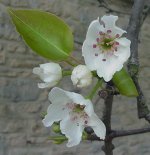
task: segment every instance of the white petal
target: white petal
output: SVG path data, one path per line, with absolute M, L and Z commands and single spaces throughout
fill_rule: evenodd
M 68 139 L 67 147 L 71 147 L 79 144 L 81 140 L 82 136 L 82 134 L 84 127 L 80 124 L 81 123 L 77 121 L 73 121 L 69 119 L 71 118 L 67 117 L 60 122 L 60 128 L 62 133 L 65 134 L 65 135 Z
M 54 82 L 56 81 L 52 82 L 49 83 L 47 82 L 45 83 L 38 83 L 38 87 L 41 88 L 45 88 L 49 87 L 49 88 L 54 86 L 59 82 Z
M 128 39 L 124 37 L 120 38 L 114 40 L 118 42 L 119 42 L 120 45 L 125 47 L 127 47 L 125 46 L 130 47 L 131 41 Z
M 86 79 L 81 79 L 80 81 L 80 79 L 75 83 L 73 84 L 75 85 L 79 88 L 87 87 L 88 86 L 92 83 L 92 79 L 90 78 Z
M 90 70 L 95 70 L 96 66 L 95 61 L 96 56 L 94 55 L 97 54 L 100 52 L 98 48 L 93 48 L 93 44 L 96 44 L 97 43 L 96 39 L 99 38 L 99 33 L 100 31 L 104 31 L 104 27 L 101 25 L 100 25 L 99 21 L 99 17 L 97 20 L 92 21 L 89 27 L 86 35 L 86 39 L 83 43 L 82 50 L 82 56 L 84 56 L 85 63 Z
M 105 58 L 103 54 L 102 54 L 98 57 L 97 62 L 97 73 L 99 77 L 103 77 L 106 82 L 110 81 L 115 73 L 116 72 L 121 70 L 123 66 L 123 62 L 119 61 L 119 58 L 116 56 L 112 55 L 106 58 L 106 61 L 103 61 L 104 57 Z
M 39 76 L 41 80 L 43 80 L 45 82 L 46 82 L 45 79 L 49 77 L 49 75 L 45 74 L 44 75 L 43 69 L 39 67 L 35 67 L 34 69 L 33 67 L 33 73 Z
M 52 125 L 53 123 L 61 120 L 67 116 L 68 114 L 68 110 L 65 108 L 64 107 L 61 103 L 60 105 L 58 104 L 53 104 L 53 103 L 48 107 L 47 114 L 43 120 L 42 121 L 44 125 L 45 126 L 47 127 Z
M 115 25 L 116 21 L 118 20 L 118 16 L 111 15 L 107 16 L 109 15 L 104 15 L 101 19 L 105 24 L 105 30 L 108 31 L 106 30 L 111 30 L 112 31 L 111 34 L 112 36 L 116 36 L 114 35 L 119 34 L 119 36 L 122 36 L 123 33 L 125 33 L 127 32 L 123 30 Z
M 44 72 L 40 74 L 42 75 L 40 76 L 44 82 L 47 82 L 56 81 L 54 80 L 59 81 L 62 77 L 62 73 L 60 65 L 56 63 L 47 63 L 45 64 L 41 64 L 40 66 L 43 71 Z
M 119 61 L 123 62 L 123 63 L 127 61 L 130 56 L 130 47 L 131 41 L 125 38 L 120 38 L 115 41 L 119 42 L 119 46 L 116 48 L 118 49 L 116 53 L 115 51 L 115 55 L 118 57 Z
M 97 37 L 98 39 L 99 37 L 99 33 L 100 31 L 104 31 L 104 29 L 102 25 L 100 25 L 99 18 L 97 18 L 97 19 L 91 22 L 89 26 L 87 31 L 86 38 L 87 39 L 91 42 L 95 42 Z
M 50 126 L 54 123 L 53 122 L 62 120 L 64 118 L 67 116 L 69 111 L 68 110 L 65 106 L 68 102 L 69 103 L 73 101 L 66 95 L 65 91 L 59 88 L 56 87 L 52 89 L 49 94 L 49 99 L 52 103 L 48 108 L 46 117 L 44 118 L 43 122 L 45 126 Z
M 99 48 L 93 48 L 93 44 L 97 43 L 95 42 L 90 42 L 89 40 L 85 40 L 82 47 L 82 56 L 84 57 L 85 63 L 87 66 L 91 71 L 96 70 L 97 66 L 96 62 L 95 61 L 97 58 L 98 57 L 94 55 L 101 53 L 100 52 Z
M 44 64 L 40 64 L 40 67 L 36 67 L 33 69 L 33 73 L 39 75 L 41 79 L 42 80 L 47 83 L 47 82 L 50 83 L 51 83 L 50 85 L 51 87 L 51 84 L 54 86 L 53 83 L 57 83 L 60 79 L 61 81 L 62 75 L 62 71 L 60 65 L 56 63 L 46 63 Z M 43 88 L 48 86 L 48 84 L 39 84 L 40 89 L 41 87 Z
M 56 73 L 56 74 L 61 71 L 61 68 L 59 64 L 57 63 L 50 62 L 52 63 L 48 63 L 42 64 L 41 63 L 40 68 L 43 69 L 44 73 L 46 74 L 51 73 L 52 74 Z
M 99 138 L 100 136 L 100 139 L 105 139 L 106 132 L 106 128 L 104 124 L 98 117 L 96 114 L 93 114 L 89 119 L 88 124 L 87 125 L 92 127 L 95 133 Z
M 90 116 L 94 113 L 93 106 L 92 102 L 88 99 L 85 99 L 82 95 L 72 92 L 65 91 L 62 89 L 56 87 L 54 88 L 53 88 L 49 94 L 49 99 L 52 103 L 57 104 L 63 104 L 63 105 L 68 103 L 72 103 L 72 102 L 77 104 L 84 105 L 85 105 L 85 108 L 84 109 L 86 113 Z
M 67 92 L 66 90 L 66 94 L 74 103 L 82 105 L 85 105 L 85 108 L 84 109 L 86 113 L 90 116 L 93 114 L 94 110 L 93 111 L 93 106 L 92 102 L 88 99 L 86 99 L 82 96 L 79 94 L 72 92 Z
M 37 75 L 40 75 L 42 71 L 43 70 L 39 67 L 35 67 L 34 69 L 33 67 L 33 73 Z
M 47 75 L 43 77 L 43 81 L 46 82 L 50 82 L 51 83 L 56 82 L 56 84 L 59 80 L 60 82 L 61 76 L 57 74 L 53 74 L 51 75 L 47 76 L 49 75 Z
M 73 85 L 76 85 L 78 87 L 82 87 L 80 88 L 88 86 L 91 84 L 92 80 L 92 74 L 88 68 L 86 67 L 88 66 L 83 65 L 79 65 L 75 67 L 72 72 L 71 79 L 73 83 Z
M 60 104 L 64 105 L 68 103 L 71 103 L 72 101 L 70 98 L 70 96 L 69 98 L 67 94 L 66 96 L 66 91 L 64 91 L 64 90 L 57 87 L 55 87 L 50 91 L 49 95 L 49 99 L 52 103 L 60 105 L 62 105 Z

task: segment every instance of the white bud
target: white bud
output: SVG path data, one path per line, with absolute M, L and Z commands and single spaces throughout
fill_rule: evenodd
M 40 64 L 40 67 L 37 67 L 33 68 L 33 73 L 39 76 L 42 81 L 44 81 L 44 83 L 38 83 L 38 87 L 41 88 L 52 87 L 54 86 L 61 80 L 62 76 L 62 70 L 59 64 L 51 62 L 51 63 Z
M 80 88 L 83 87 L 89 86 L 91 84 L 92 80 L 92 74 L 88 68 L 84 65 L 78 65 L 78 66 L 74 68 L 72 72 L 71 79 L 73 83 L 73 85 L 75 85 Z

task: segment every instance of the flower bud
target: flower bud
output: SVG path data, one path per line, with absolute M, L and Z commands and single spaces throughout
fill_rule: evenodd
M 83 130 L 82 136 L 82 140 L 87 140 L 88 138 L 88 134 L 84 131 Z
M 40 67 L 37 67 L 33 68 L 33 73 L 39 76 L 42 81 L 44 81 L 44 83 L 38 83 L 38 87 L 41 88 L 52 87 L 54 86 L 61 80 L 62 76 L 62 70 L 59 64 L 51 62 L 51 63 L 40 64 Z
M 54 140 L 53 143 L 58 145 L 63 143 L 65 140 Z
M 57 123 L 53 123 L 52 128 L 52 130 L 56 133 L 61 133 L 60 126 L 61 125 Z
M 88 68 L 84 65 L 78 65 L 78 66 L 74 68 L 72 72 L 71 79 L 73 83 L 73 85 L 75 85 L 80 88 L 85 87 L 90 85 L 92 81 L 92 74 Z

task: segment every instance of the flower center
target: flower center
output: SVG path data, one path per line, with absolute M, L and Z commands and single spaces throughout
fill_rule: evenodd
M 70 117 L 73 122 L 77 123 L 77 125 L 78 127 L 81 122 L 85 125 L 87 125 L 89 116 L 88 116 L 84 110 L 85 106 L 86 105 L 82 105 L 74 103 L 67 103 L 67 105 L 66 105 L 68 109 L 70 112 L 69 113 Z
M 103 47 L 101 48 L 104 49 L 104 52 L 112 48 L 112 46 L 113 40 L 109 38 L 104 38 L 103 42 L 100 44 L 99 43 L 99 47 Z
M 114 52 L 117 52 L 118 48 L 117 50 L 119 43 L 120 42 L 115 41 L 117 40 L 115 39 L 120 37 L 118 33 L 115 37 L 111 35 L 112 31 L 111 30 L 107 30 L 107 31 L 106 33 L 102 32 L 99 32 L 99 38 L 96 38 L 96 44 L 93 44 L 93 48 L 97 48 L 101 51 L 99 52 L 102 53 L 106 56 L 108 54 L 114 54 Z M 95 53 L 95 56 L 98 56 L 99 54 L 100 53 Z M 103 59 L 103 61 L 106 61 L 106 59 Z
M 85 106 L 77 104 L 76 104 L 73 109 L 72 111 L 76 113 L 80 113 L 84 111 Z

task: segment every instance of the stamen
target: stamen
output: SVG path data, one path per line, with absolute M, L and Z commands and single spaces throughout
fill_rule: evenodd
M 119 38 L 121 36 L 118 34 L 116 34 L 116 38 Z
M 102 61 L 106 61 L 106 59 L 102 59 Z
M 104 35 L 105 33 L 101 31 L 100 30 L 99 35 Z
M 116 45 L 119 45 L 119 42 L 115 42 Z
M 96 48 L 98 46 L 95 44 L 93 44 L 93 48 Z
M 98 56 L 98 53 L 95 53 L 95 56 Z
M 111 30 L 107 30 L 107 33 L 111 33 L 112 31 Z
M 97 38 L 96 41 L 99 42 L 100 42 L 100 38 Z

